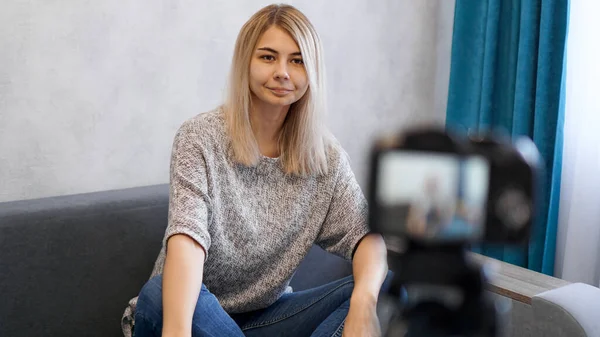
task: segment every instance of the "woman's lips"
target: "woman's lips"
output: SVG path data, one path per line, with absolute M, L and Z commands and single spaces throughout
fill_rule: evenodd
M 275 94 L 279 96 L 283 96 L 288 94 L 293 91 L 292 90 L 283 88 L 269 88 L 269 90 L 273 92 Z

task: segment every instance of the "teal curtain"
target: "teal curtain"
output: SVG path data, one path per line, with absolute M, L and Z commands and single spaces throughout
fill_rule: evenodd
M 526 248 L 479 246 L 478 250 L 485 255 L 551 275 L 553 274 L 557 229 L 562 159 L 564 76 L 564 64 L 568 17 L 568 0 L 456 0 L 446 126 L 461 130 L 499 130 L 511 136 L 525 135 L 533 139 L 545 161 L 540 214 L 532 229 L 531 243 Z

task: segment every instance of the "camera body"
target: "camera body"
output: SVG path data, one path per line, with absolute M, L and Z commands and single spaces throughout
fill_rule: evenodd
M 536 207 L 540 183 L 541 157 L 534 143 L 524 136 L 514 140 L 491 133 L 465 136 L 435 126 L 409 129 L 376 141 L 371 152 L 370 183 L 367 195 L 369 200 L 369 223 L 371 230 L 383 236 L 388 250 L 388 263 L 394 275 L 388 298 L 396 309 L 396 317 L 389 320 L 388 336 L 401 336 L 398 323 L 403 322 L 407 336 L 500 336 L 503 328 L 500 307 L 484 290 L 489 277 L 481 266 L 468 259 L 467 250 L 472 244 L 487 243 L 506 245 L 523 245 L 528 243 L 532 225 L 536 219 Z
M 368 193 L 369 203 L 369 222 L 371 229 L 388 237 L 402 238 L 430 245 L 484 243 L 513 244 L 524 244 L 528 242 L 537 207 L 537 190 L 540 184 L 541 157 L 534 143 L 524 136 L 512 142 L 507 138 L 492 134 L 464 137 L 443 129 L 431 128 L 420 128 L 406 131 L 393 136 L 379 139 L 375 144 L 371 153 L 370 186 Z

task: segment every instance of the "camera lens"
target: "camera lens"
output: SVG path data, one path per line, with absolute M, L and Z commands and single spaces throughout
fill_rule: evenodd
M 532 211 L 529 199 L 522 190 L 513 187 L 504 189 L 498 198 L 496 204 L 496 217 L 499 218 L 506 228 L 514 230 L 518 230 L 524 227 L 530 220 L 532 216 Z

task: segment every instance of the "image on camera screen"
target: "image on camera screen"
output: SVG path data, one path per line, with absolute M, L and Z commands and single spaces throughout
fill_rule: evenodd
M 378 223 L 379 230 L 385 233 L 409 237 L 420 240 L 434 242 L 457 241 L 472 241 L 480 239 L 484 234 L 489 178 L 489 164 L 486 159 L 480 156 L 461 157 L 451 154 L 409 151 L 391 151 L 380 154 L 376 186 L 376 196 L 380 211 Z

